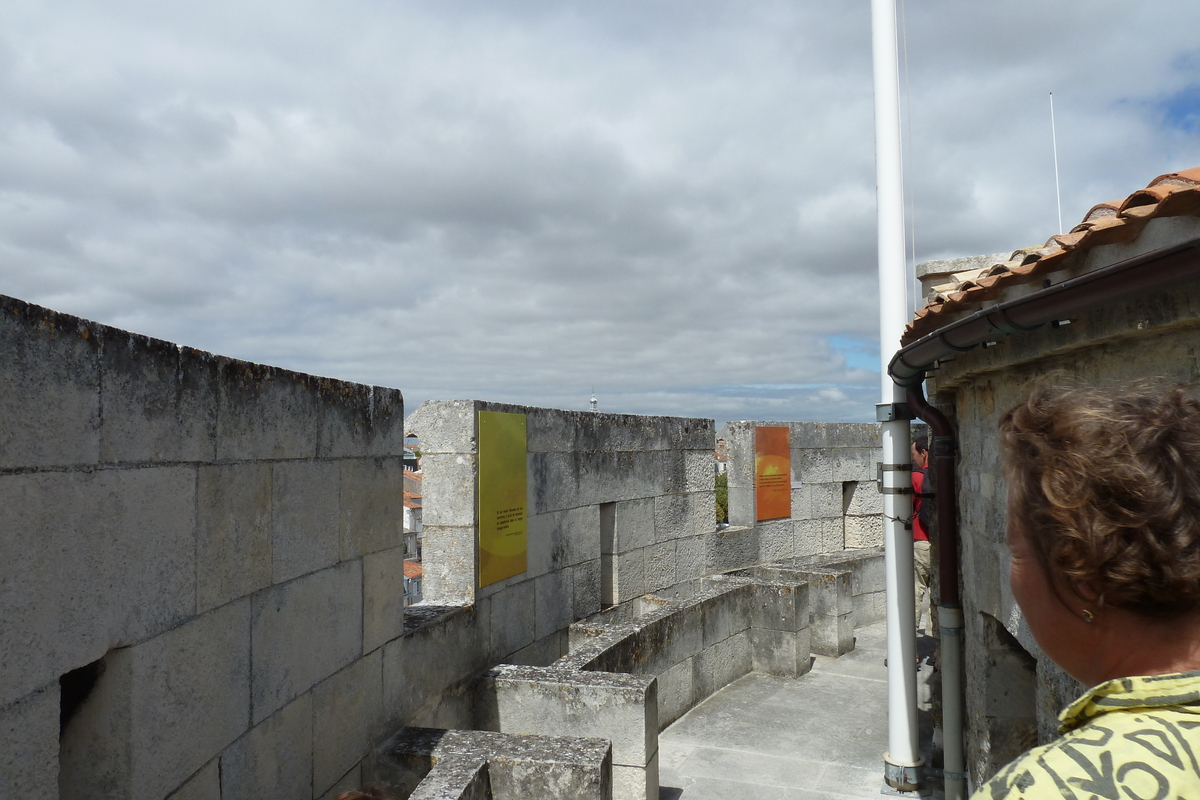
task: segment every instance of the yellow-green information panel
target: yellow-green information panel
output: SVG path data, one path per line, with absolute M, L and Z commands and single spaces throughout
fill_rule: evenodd
M 479 586 L 483 587 L 524 572 L 527 568 L 527 430 L 525 414 L 479 411 L 477 415 L 478 455 Z

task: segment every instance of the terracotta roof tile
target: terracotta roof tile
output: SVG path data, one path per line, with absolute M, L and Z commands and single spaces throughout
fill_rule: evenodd
M 1173 216 L 1200 215 L 1200 166 L 1159 176 L 1147 185 L 1121 200 L 1097 204 L 1088 211 L 1082 222 L 1067 233 L 1053 235 L 1042 247 L 1017 249 L 1009 261 L 951 276 L 951 281 L 934 287 L 934 297 L 916 313 L 901 338 L 901 345 L 909 344 L 941 327 L 956 313 L 975 310 L 978 304 L 997 298 L 1006 287 L 1032 282 L 1044 274 L 1064 268 L 1096 246 L 1130 241 L 1137 236 L 1149 219 Z
M 404 577 L 412 579 L 413 578 L 421 578 L 423 575 L 423 566 L 420 562 L 405 560 L 403 565 L 404 573 Z

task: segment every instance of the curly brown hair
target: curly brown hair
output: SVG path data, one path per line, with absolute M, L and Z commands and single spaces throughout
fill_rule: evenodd
M 1200 608 L 1200 406 L 1185 387 L 1149 379 L 1114 391 L 1069 387 L 1049 382 L 1038 385 L 1026 400 L 1005 413 L 999 427 L 1015 520 L 1048 575 L 1060 575 L 1066 587 L 1080 596 L 1149 616 L 1176 616 Z

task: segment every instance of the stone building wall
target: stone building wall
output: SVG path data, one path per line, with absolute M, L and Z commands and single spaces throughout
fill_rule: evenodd
M 883 545 L 882 498 L 876 485 L 876 465 L 880 458 L 880 426 L 876 423 L 841 423 L 740 421 L 727 423 L 720 432 L 728 446 L 729 519 L 732 526 L 756 526 L 763 560 L 767 560 Z M 754 431 L 755 427 L 789 427 L 792 475 L 791 519 L 756 523 L 754 473 Z
M 709 574 L 722 544 L 716 537 L 713 467 L 714 426 L 712 420 L 575 412 L 467 400 L 426 402 L 408 419 L 408 430 L 420 438 L 423 453 L 425 602 L 431 604 L 487 604 L 497 624 L 503 619 L 510 647 L 503 655 L 522 663 L 548 664 L 566 652 L 568 625 L 608 607 Z M 528 480 L 528 569 L 525 573 L 476 590 L 476 412 L 495 411 L 525 414 L 527 422 Z
M 1025 397 L 1033 381 L 1056 372 L 1088 385 L 1118 387 L 1140 377 L 1163 377 L 1184 382 L 1200 380 L 1200 288 L 1193 285 L 1156 295 L 1140 297 L 1083 315 L 1060 327 L 1050 326 L 1000 339 L 996 346 L 967 352 L 941 364 L 926 385 L 929 396 L 954 422 L 959 440 L 958 488 L 965 637 L 968 769 L 976 786 L 1029 746 L 1055 738 L 1058 712 L 1085 689 L 1044 656 L 1033 640 L 1007 585 L 1009 556 L 1005 541 L 1007 491 L 996 429 L 1002 414 Z M 1069 273 L 1051 275 L 1054 285 L 1066 278 L 1200 235 L 1200 221 L 1193 217 L 1151 220 L 1138 238 L 1130 243 L 1098 247 Z
M 321 798 L 348 781 L 364 750 L 386 728 L 383 646 L 402 635 L 402 397 L 399 391 L 333 381 L 228 359 L 93 323 L 7 298 L 0 298 L 0 542 L 0 797 L 139 797 L 222 798 L 277 796 Z M 74 711 L 61 727 L 59 714 Z

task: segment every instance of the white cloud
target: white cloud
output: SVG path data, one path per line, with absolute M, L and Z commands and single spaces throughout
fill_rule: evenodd
M 594 4 L 373 2 L 268 4 L 244 0 L 174 7 L 145 3 L 16 3 L 0 36 L 0 292 L 123 327 L 250 360 L 402 388 L 408 401 L 467 396 L 584 409 L 594 384 L 604 410 L 735 418 L 870 419 L 879 383 L 862 356 L 877 339 L 870 21 L 866 4 L 724 3 L 688 0 Z M 1165 103 L 1195 84 L 1197 6 L 1188 3 L 1050 5 L 1024 0 L 994 8 L 944 2 L 907 6 L 911 147 L 918 259 L 1001 251 L 1043 241 L 1056 230 L 1047 95 L 1055 91 L 1067 227 L 1097 201 L 1123 196 L 1161 172 L 1200 164 L 1196 134 L 1170 125 Z

